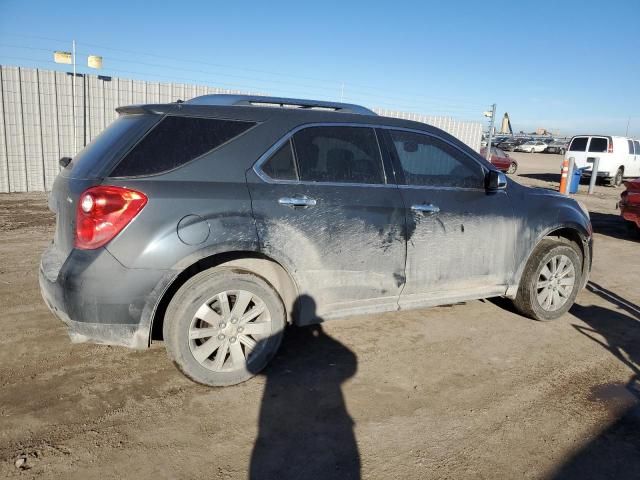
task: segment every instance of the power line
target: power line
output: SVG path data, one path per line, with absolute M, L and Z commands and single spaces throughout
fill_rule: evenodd
M 337 82 L 332 79 L 305 76 L 293 74 L 256 69 L 245 67 L 226 65 L 182 58 L 167 56 L 132 50 L 117 48 L 92 43 L 80 42 L 83 45 L 109 51 L 115 51 L 135 55 L 147 56 L 161 59 L 170 60 L 174 62 L 186 63 L 191 65 L 195 64 L 207 66 L 265 74 L 280 77 L 287 77 L 313 81 L 323 83 L 334 83 L 338 89 L 342 82 Z M 448 103 L 452 105 L 461 105 L 479 108 L 484 108 L 484 104 L 467 101 L 462 97 L 454 99 L 450 97 L 426 97 L 421 93 L 404 90 L 408 95 L 411 95 L 411 99 L 419 97 L 426 100 L 443 104 Z M 345 82 L 345 86 L 382 92 L 388 92 L 388 89 L 357 83 Z M 33 36 L 21 34 L 12 34 L 26 38 L 35 38 L 69 44 L 70 40 L 54 39 L 47 37 Z M 453 103 L 449 103 L 453 100 L 455 102 L 464 102 L 459 104 Z M 175 65 L 169 65 L 168 68 L 175 68 Z

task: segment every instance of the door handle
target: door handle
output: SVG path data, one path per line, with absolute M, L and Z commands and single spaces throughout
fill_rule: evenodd
M 291 208 L 300 207 L 306 208 L 311 206 L 315 206 L 317 202 L 315 199 L 306 197 L 305 195 L 300 197 L 283 197 L 278 200 L 279 204 L 291 207 Z
M 431 204 L 417 204 L 411 206 L 411 210 L 416 212 L 423 213 L 429 213 L 431 214 L 440 212 L 440 208 L 438 206 Z

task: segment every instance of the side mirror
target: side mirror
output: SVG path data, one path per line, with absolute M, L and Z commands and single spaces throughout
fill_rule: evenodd
M 507 178 L 505 174 L 501 172 L 493 170 L 490 170 L 486 177 L 486 186 L 487 190 L 492 191 L 502 190 L 506 189 L 507 185 Z

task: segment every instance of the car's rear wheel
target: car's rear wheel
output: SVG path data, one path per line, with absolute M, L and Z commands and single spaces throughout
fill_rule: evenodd
M 535 149 L 533 148 L 532 147 L 529 151 L 529 153 L 534 153 Z
M 167 309 L 163 328 L 164 338 L 168 355 L 182 373 L 196 382 L 212 386 L 226 386 L 240 383 L 252 377 L 264 368 L 275 354 L 281 342 L 285 321 L 285 312 L 281 299 L 271 286 L 261 278 L 249 272 L 220 268 L 203 271 L 191 278 L 176 292 Z
M 516 162 L 512 162 L 507 170 L 506 174 L 513 174 L 516 172 L 517 168 L 517 164 Z
M 616 172 L 615 176 L 613 177 L 609 180 L 609 185 L 612 186 L 619 186 L 622 184 L 623 178 L 623 169 L 621 166 Z
M 523 314 L 531 318 L 542 321 L 554 320 L 566 313 L 573 304 L 580 288 L 582 281 L 582 254 L 575 244 L 556 240 L 544 239 L 536 248 L 527 262 L 514 303 L 515 307 Z

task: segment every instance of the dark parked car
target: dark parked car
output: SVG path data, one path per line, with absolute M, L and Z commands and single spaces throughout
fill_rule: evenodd
M 516 172 L 518 165 L 516 160 L 511 158 L 508 154 L 504 152 L 500 149 L 493 146 L 491 150 L 491 155 L 490 162 L 499 170 L 508 174 L 512 174 Z M 480 152 L 482 156 L 486 158 L 486 147 L 483 147 Z
M 530 189 L 510 180 L 469 147 L 447 133 L 426 124 L 378 116 L 361 106 L 279 98 L 214 95 L 179 103 L 118 108 L 120 117 L 70 162 L 57 177 L 48 204 L 58 217 L 54 239 L 43 255 L 40 270 L 41 291 L 51 310 L 67 325 L 72 339 L 147 348 L 152 340 L 163 339 L 170 358 L 185 375 L 200 383 L 219 386 L 239 383 L 258 373 L 275 354 L 287 323 L 305 325 L 345 316 L 418 308 L 495 296 L 511 298 L 521 313 L 540 320 L 556 319 L 567 311 L 587 279 L 591 263 L 591 226 L 587 212 L 574 200 L 543 189 Z
M 564 155 L 566 151 L 568 146 L 568 142 L 564 141 L 555 141 L 553 142 L 548 144 L 547 148 L 545 150 L 546 153 L 554 153 Z
M 513 138 L 502 141 L 496 146 L 504 151 L 513 151 L 517 147 L 530 140 L 530 138 Z

